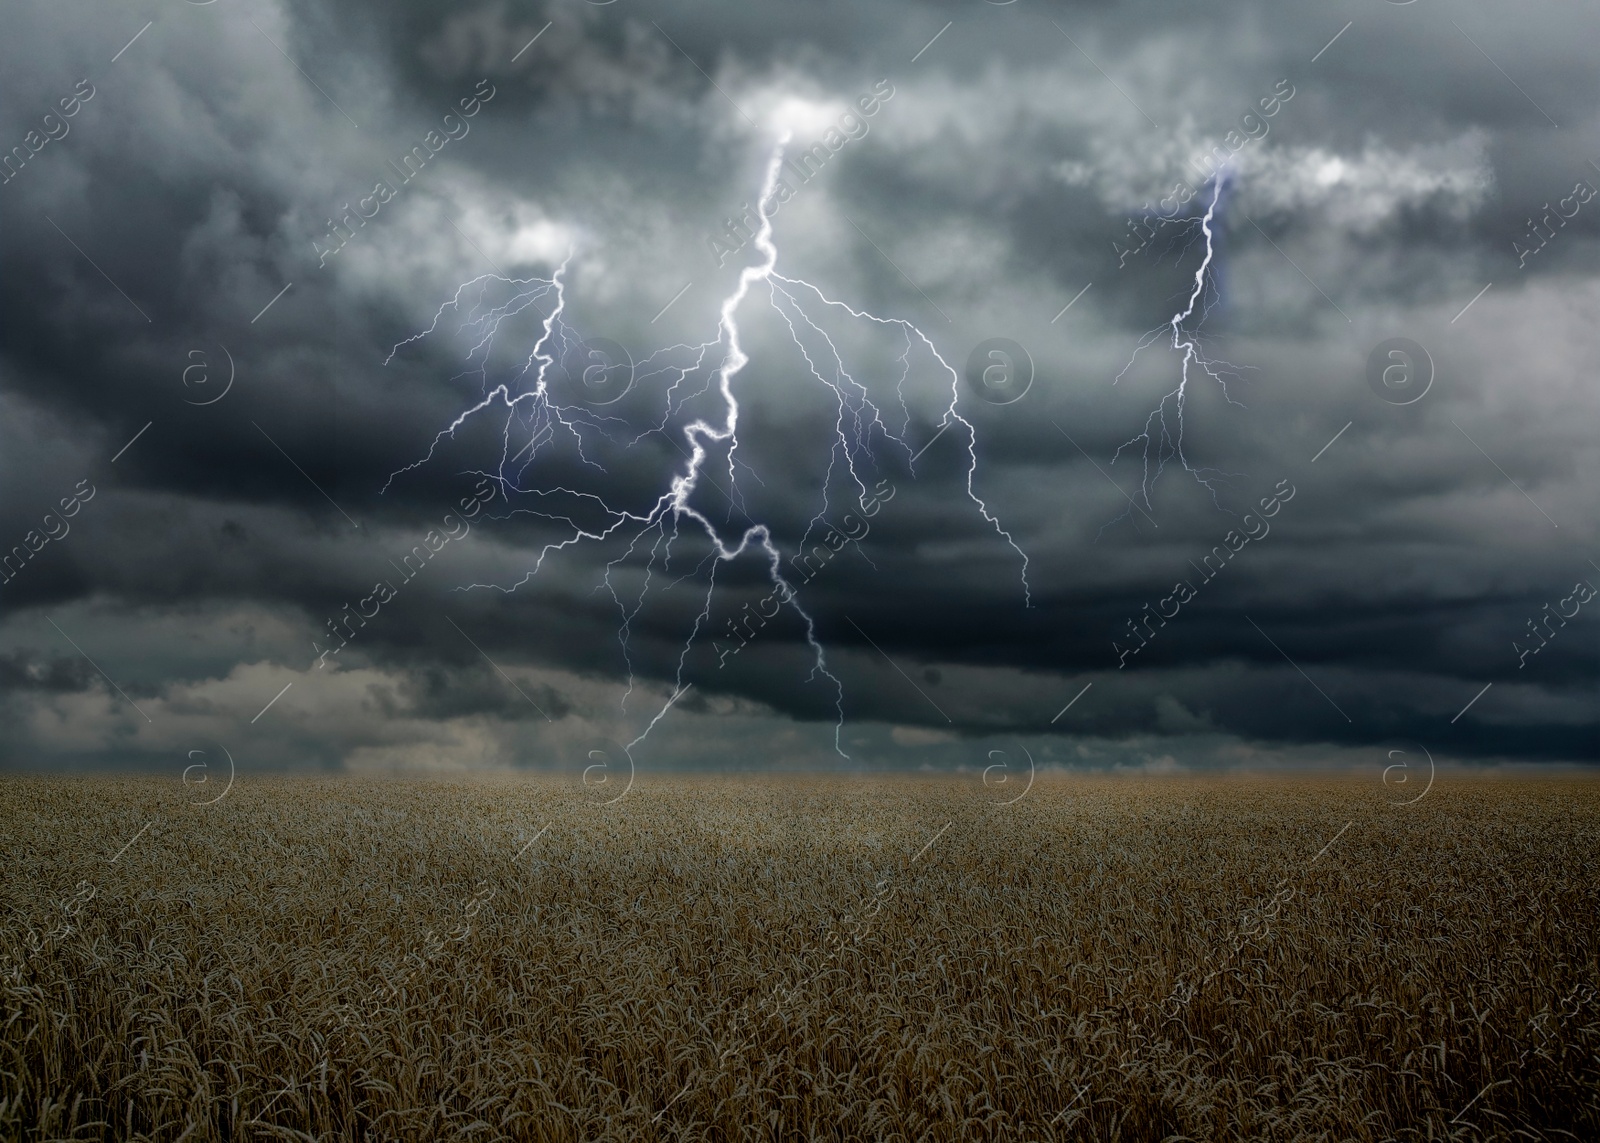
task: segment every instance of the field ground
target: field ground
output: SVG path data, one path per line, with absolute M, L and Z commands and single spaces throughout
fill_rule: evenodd
M 0 1134 L 12 1139 L 1232 1139 L 1600 1139 L 1600 781 L 1440 779 L 1412 805 L 1374 780 L 1040 778 L 1024 795 L 972 779 L 642 779 L 616 804 L 597 805 L 572 778 L 481 781 L 241 780 L 212 806 L 174 779 L 4 779 L 0 815 Z

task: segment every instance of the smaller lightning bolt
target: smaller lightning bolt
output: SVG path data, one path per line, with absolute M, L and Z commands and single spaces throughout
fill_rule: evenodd
M 1234 405 L 1241 405 L 1228 394 L 1227 378 L 1237 374 L 1241 368 L 1207 358 L 1200 345 L 1198 329 L 1215 300 L 1215 290 L 1207 275 L 1215 254 L 1212 224 L 1226 181 L 1224 170 L 1214 175 L 1211 199 L 1197 229 L 1204 242 L 1204 255 L 1195 273 L 1187 305 L 1163 325 L 1144 335 L 1127 363 L 1112 382 L 1118 383 L 1134 365 L 1139 352 L 1170 334 L 1171 348 L 1180 354 L 1180 375 L 1177 387 L 1163 396 L 1147 418 L 1143 431 L 1117 447 L 1112 463 L 1126 450 L 1137 448 L 1143 462 L 1141 492 L 1147 509 L 1151 506 L 1150 495 L 1167 462 L 1174 459 L 1217 499 L 1217 489 L 1205 470 L 1192 466 L 1184 452 L 1184 415 L 1192 367 L 1216 382 L 1225 400 Z M 1193 330 L 1185 328 L 1198 307 L 1202 308 Z M 1115 519 L 1121 519 L 1131 514 L 1131 507 Z

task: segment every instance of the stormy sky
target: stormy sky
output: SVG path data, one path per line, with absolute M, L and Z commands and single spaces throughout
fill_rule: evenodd
M 1068 766 L 1101 769 L 1384 767 L 1393 748 L 1457 765 L 1595 762 L 1600 557 L 1594 522 L 1600 141 L 1593 62 L 1600 8 L 1470 2 L 1196 3 L 346 3 L 29 0 L 7 7 L 0 118 L 0 529 L 0 764 L 11 769 L 181 769 L 190 751 L 227 752 L 242 772 L 569 769 L 630 756 L 639 770 Z

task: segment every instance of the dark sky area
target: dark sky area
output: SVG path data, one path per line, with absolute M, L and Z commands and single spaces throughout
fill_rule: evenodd
M 1600 760 L 1600 549 L 1594 536 L 1600 228 L 1599 7 L 1468 2 L 1200 3 L 353 3 L 25 2 L 6 8 L 0 170 L 0 767 L 168 770 L 194 751 L 227 750 L 242 772 L 574 769 L 629 752 L 638 768 L 866 768 L 1382 769 L 1392 748 L 1458 765 Z

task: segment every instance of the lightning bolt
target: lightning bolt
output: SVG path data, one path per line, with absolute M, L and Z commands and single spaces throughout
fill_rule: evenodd
M 1210 359 L 1201 348 L 1199 328 L 1216 300 L 1215 282 L 1206 276 L 1215 254 L 1212 224 L 1226 181 L 1224 169 L 1213 177 L 1213 190 L 1207 208 L 1199 221 L 1198 232 L 1204 243 L 1204 254 L 1194 274 L 1193 285 L 1186 306 L 1171 317 L 1169 321 L 1143 335 L 1128 362 L 1112 382 L 1119 383 L 1136 362 L 1139 353 L 1157 341 L 1170 338 L 1170 348 L 1181 356 L 1178 387 L 1163 395 L 1146 420 L 1142 431 L 1119 446 L 1113 455 L 1113 464 L 1125 450 L 1137 449 L 1142 459 L 1141 493 L 1148 509 L 1152 490 L 1168 462 L 1175 459 L 1211 494 L 1218 506 L 1216 486 L 1206 473 L 1219 471 L 1191 466 L 1183 448 L 1184 414 L 1192 367 L 1217 383 L 1225 400 L 1234 405 L 1241 405 L 1228 394 L 1227 379 L 1240 373 L 1241 367 Z M 1115 519 L 1131 516 L 1132 505 Z M 1196 307 L 1201 307 L 1199 318 L 1195 318 Z
M 740 405 L 733 382 L 752 360 L 742 344 L 738 313 L 753 289 L 762 284 L 813 378 L 831 392 L 837 411 L 819 510 L 809 521 L 796 551 L 802 552 L 830 510 L 829 491 L 838 470 L 865 505 L 878 442 L 902 450 L 914 476 L 914 453 L 904 438 L 912 420 L 903 395 L 914 353 L 924 351 L 950 381 L 950 398 L 940 421 L 941 430 L 958 424 L 965 431 L 967 455 L 966 490 L 982 517 L 1021 559 L 1025 603 L 1031 606 L 1027 556 L 974 488 L 978 467 L 974 426 L 958 412 L 958 375 L 924 333 L 909 321 L 878 316 L 829 297 L 812 283 L 778 274 L 770 206 L 789 134 L 782 134 L 764 171 L 753 244 L 760 258 L 740 271 L 735 287 L 720 303 L 715 337 L 698 345 L 679 344 L 658 350 L 634 366 L 634 384 L 665 381 L 662 419 L 629 442 L 660 434 L 683 455 L 686 464 L 651 503 L 638 509 L 618 507 L 594 492 L 528 483 L 529 469 L 558 440 L 570 440 L 583 464 L 605 471 L 585 454 L 584 445 L 628 423 L 585 406 L 561 403 L 549 384 L 549 368 L 586 345 L 565 319 L 565 280 L 571 253 L 548 279 L 485 275 L 465 283 L 439 309 L 428 327 L 394 346 L 386 360 L 437 331 L 447 312 L 462 316 L 460 330 L 472 336 L 466 375 L 479 378 L 485 394 L 435 435 L 425 455 L 392 473 L 384 486 L 434 460 L 440 447 L 476 417 L 501 415 L 499 463 L 471 473 L 492 480 L 504 500 L 529 496 L 539 507 L 515 507 L 497 519 L 526 514 L 563 525 L 564 536 L 541 546 L 522 578 L 508 584 L 471 583 L 457 590 L 490 589 L 513 593 L 536 576 L 548 555 L 582 543 L 627 538 L 622 553 L 608 562 L 598 590 L 607 590 L 622 617 L 617 637 L 629 676 L 622 709 L 635 688 L 631 633 L 657 578 L 673 571 L 674 546 L 686 531 L 709 540 L 709 554 L 667 586 L 704 574 L 706 590 L 677 660 L 673 692 L 624 751 L 641 743 L 688 687 L 683 678 L 691 650 L 711 618 L 718 568 L 750 552 L 764 559 L 774 595 L 803 622 L 813 664 L 805 680 L 829 682 L 837 715 L 833 747 L 842 758 L 844 684 L 830 671 L 814 618 L 801 604 L 797 587 L 784 574 L 780 549 L 769 525 L 753 520 L 729 539 L 694 501 L 703 479 L 725 494 L 732 511 L 745 512 L 739 471 L 759 475 L 739 454 Z M 892 430 L 866 387 L 846 368 L 844 355 L 817 315 L 826 311 L 897 332 L 904 343 L 894 389 L 901 413 L 899 431 Z M 531 309 L 542 317 L 540 336 L 515 376 L 489 388 L 488 357 L 502 326 Z M 643 577 L 636 594 L 625 594 L 613 574 L 635 557 L 645 558 Z M 674 427 L 674 416 L 714 392 L 721 418 L 700 416 Z M 725 485 L 715 478 L 714 453 L 726 449 Z M 506 300 L 485 303 L 490 287 L 509 290 Z M 513 429 L 528 440 L 513 454 Z

